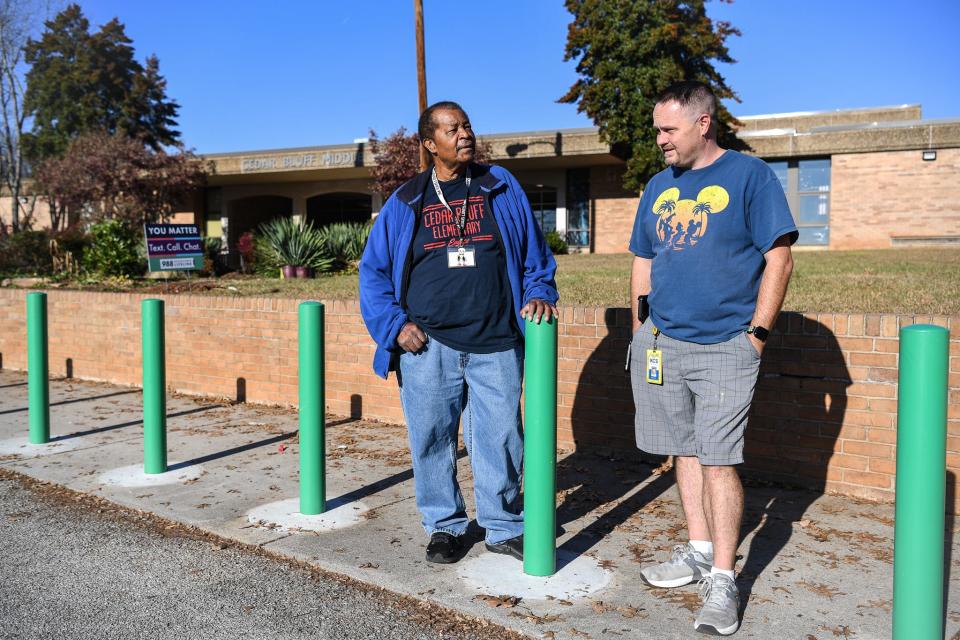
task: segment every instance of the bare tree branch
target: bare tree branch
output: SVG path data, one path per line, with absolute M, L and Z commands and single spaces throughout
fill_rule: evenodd
M 38 32 L 45 16 L 50 16 L 54 3 L 38 0 L 0 0 L 0 178 L 5 191 L 11 197 L 12 231 L 16 232 L 30 226 L 37 194 L 25 194 L 24 183 L 27 171 L 21 143 L 25 126 L 26 114 L 23 108 L 25 67 L 24 60 L 24 48 L 30 37 Z M 0 224 L 0 233 L 5 231 L 5 225 Z

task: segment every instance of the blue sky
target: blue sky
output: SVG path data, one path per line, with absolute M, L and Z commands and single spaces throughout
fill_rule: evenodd
M 125 24 L 140 59 L 155 52 L 168 83 L 168 95 L 181 104 L 179 124 L 185 144 L 202 153 L 344 143 L 366 135 L 371 126 L 382 135 L 416 123 L 417 105 L 412 0 L 331 0 L 262 2 L 207 0 L 152 2 L 89 0 L 80 3 L 91 22 L 97 26 L 116 16 Z M 743 102 L 729 105 L 735 115 L 922 103 L 924 118 L 960 117 L 960 54 L 955 44 L 960 5 L 956 0 L 804 0 L 800 2 L 737 0 L 733 4 L 709 3 L 711 17 L 730 21 L 744 33 L 728 42 L 736 64 L 719 67 Z M 447 0 L 424 0 L 429 100 L 456 99 L 468 109 L 477 131 L 490 133 L 589 126 L 593 123 L 573 106 L 555 102 L 576 79 L 574 63 L 562 61 L 569 17 L 560 0 L 486 0 L 470 3 Z

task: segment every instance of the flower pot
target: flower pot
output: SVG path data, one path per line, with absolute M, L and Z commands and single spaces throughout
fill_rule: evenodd
M 295 269 L 297 278 L 313 278 L 313 268 L 306 266 L 296 266 Z
M 282 278 L 287 279 L 296 278 L 296 267 L 292 265 L 285 265 L 281 267 L 281 274 Z

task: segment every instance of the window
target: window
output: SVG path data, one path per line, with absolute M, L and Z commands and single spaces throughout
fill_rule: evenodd
M 829 245 L 829 221 L 831 174 L 831 161 L 828 157 L 785 161 L 771 161 L 767 163 L 776 175 L 784 189 L 795 222 L 799 231 L 798 245 L 825 246 Z
M 524 185 L 523 188 L 529 200 L 532 211 L 544 234 L 548 232 L 556 230 L 557 194 L 557 188 L 539 184 L 537 185 Z
M 589 248 L 590 244 L 590 200 L 589 169 L 581 169 L 568 169 L 566 179 L 566 203 L 567 213 L 566 242 L 570 247 Z

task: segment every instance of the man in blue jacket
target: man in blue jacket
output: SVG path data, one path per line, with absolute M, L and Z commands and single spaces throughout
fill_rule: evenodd
M 377 374 L 385 378 L 390 370 L 397 371 L 413 462 L 417 504 L 425 531 L 430 535 L 425 557 L 430 562 L 451 563 L 460 558 L 468 520 L 456 475 L 458 430 L 462 419 L 463 435 L 473 470 L 478 524 L 485 529 L 486 549 L 522 559 L 523 516 L 519 499 L 523 446 L 519 404 L 522 384 L 524 319 L 548 320 L 556 314 L 555 263 L 518 181 L 504 168 L 474 164 L 476 139 L 465 111 L 454 102 L 437 102 L 422 113 L 418 128 L 420 140 L 433 158 L 433 167 L 400 187 L 387 201 L 372 228 L 360 266 L 360 300 L 363 319 L 377 346 L 373 366 Z

